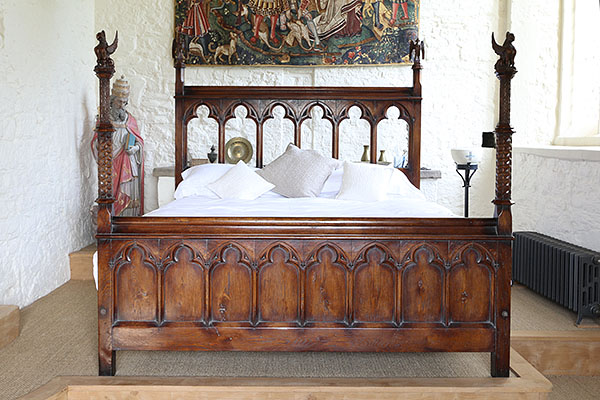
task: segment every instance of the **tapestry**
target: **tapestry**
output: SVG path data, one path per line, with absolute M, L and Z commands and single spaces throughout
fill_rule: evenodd
M 175 29 L 185 42 L 186 65 L 294 65 L 301 66 L 334 65 L 397 64 L 409 62 L 409 40 L 417 39 L 419 16 L 419 0 L 175 0 Z

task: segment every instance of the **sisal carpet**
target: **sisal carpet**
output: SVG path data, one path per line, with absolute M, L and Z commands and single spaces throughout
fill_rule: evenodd
M 117 376 L 196 376 L 347 377 L 487 377 L 489 373 L 489 355 L 473 353 L 398 353 L 296 353 L 206 352 L 124 352 L 117 352 Z M 0 350 L 0 398 L 12 399 L 25 394 L 44 384 L 55 376 L 66 375 L 97 375 L 97 353 L 96 292 L 92 281 L 71 281 L 21 311 L 21 335 L 10 345 Z M 553 303 L 539 300 L 525 289 L 520 289 L 522 293 L 515 289 L 513 299 L 513 329 L 525 330 L 546 329 L 573 329 L 574 314 L 569 312 L 557 314 Z M 556 377 L 558 386 L 572 387 L 563 393 L 586 393 L 587 386 L 600 384 L 600 378 Z M 584 399 L 580 397 L 554 397 Z

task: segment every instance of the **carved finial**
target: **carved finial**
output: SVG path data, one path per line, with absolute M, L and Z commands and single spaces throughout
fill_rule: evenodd
M 425 53 L 424 42 L 419 40 L 417 37 L 415 41 L 411 40 L 410 41 L 409 54 L 411 58 L 415 64 L 420 64 L 421 58 L 425 59 Z
M 97 59 L 97 67 L 114 67 L 114 63 L 110 56 L 116 51 L 118 44 L 118 30 L 116 33 L 115 38 L 112 44 L 108 45 L 106 38 L 105 32 L 104 30 L 98 33 L 97 33 L 96 37 L 99 43 L 94 49 Z
M 185 62 L 187 58 L 187 54 L 184 35 L 181 32 L 180 26 L 175 32 L 175 34 L 172 45 L 172 55 L 175 60 L 176 66 L 184 66 Z
M 514 66 L 514 61 L 516 54 L 516 50 L 512 43 L 515 39 L 514 33 L 507 32 L 505 40 L 501 47 L 495 40 L 493 32 L 492 35 L 492 46 L 496 54 L 501 58 L 496 62 L 495 67 L 497 74 L 516 73 L 516 69 Z

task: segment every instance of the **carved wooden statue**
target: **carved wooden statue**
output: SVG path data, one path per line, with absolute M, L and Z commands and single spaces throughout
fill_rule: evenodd
M 114 65 L 113 60 L 109 57 L 116 51 L 118 44 L 118 31 L 116 32 L 114 42 L 110 45 L 107 44 L 105 32 L 104 30 L 98 33 L 97 33 L 96 37 L 99 42 L 99 44 L 93 49 L 97 57 L 97 61 L 99 66 Z

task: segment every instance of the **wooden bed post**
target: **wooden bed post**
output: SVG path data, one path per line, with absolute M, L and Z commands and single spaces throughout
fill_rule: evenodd
M 507 32 L 505 41 L 502 46 L 497 44 L 492 33 L 492 45 L 495 51 L 500 57 L 495 65 L 496 75 L 500 82 L 500 88 L 499 121 L 495 129 L 496 143 L 496 196 L 494 201 L 495 207 L 495 215 L 498 219 L 498 234 L 503 235 L 512 235 L 511 194 L 512 141 L 513 130 L 510 125 L 511 95 L 511 81 L 517 71 L 514 65 L 516 50 L 512 44 L 514 37 L 513 33 Z
M 409 139 L 411 142 L 409 148 L 409 152 L 408 157 L 410 169 L 409 173 L 412 177 L 411 182 L 418 188 L 420 188 L 420 167 L 421 145 L 421 106 L 422 88 L 420 78 L 421 71 L 423 68 L 421 64 L 421 58 L 425 58 L 424 43 L 417 38 L 415 41 L 410 40 L 409 55 L 413 61 L 413 76 L 412 95 L 419 99 L 413 102 L 413 120 L 411 132 Z
M 184 37 L 179 32 L 175 32 L 175 36 L 173 42 L 173 55 L 175 62 L 175 71 L 176 75 L 175 84 L 175 189 L 182 180 L 181 172 L 187 167 L 187 125 L 184 120 L 184 111 L 185 77 L 185 61 L 187 57 L 185 47 Z
M 505 40 L 502 46 L 497 44 L 492 33 L 492 46 L 494 50 L 500 57 L 495 66 L 496 75 L 500 82 L 500 96 L 499 121 L 495 129 L 496 143 L 496 196 L 494 202 L 497 222 L 498 236 L 512 236 L 511 191 L 512 136 L 514 132 L 510 124 L 511 80 L 517 71 L 514 65 L 516 50 L 512 44 L 515 35 L 507 31 Z M 496 314 L 495 312 L 496 326 L 495 350 L 491 355 L 491 372 L 494 377 L 509 377 L 510 358 L 510 285 L 512 269 L 512 242 L 500 243 L 499 250 L 499 260 Z
M 112 232 L 112 218 L 114 198 L 112 184 L 112 136 L 114 132 L 114 128 L 110 119 L 110 80 L 115 72 L 114 63 L 110 56 L 116 50 L 118 43 L 118 31 L 112 44 L 108 46 L 104 30 L 95 35 L 99 42 L 94 50 L 97 57 L 97 64 L 94 70 L 99 80 L 99 114 L 96 125 L 98 157 L 98 202 L 97 230 L 98 234 L 108 234 Z M 110 295 L 109 267 L 110 249 L 110 241 L 105 239 L 98 239 L 98 269 L 99 273 L 98 292 L 98 341 L 99 375 L 114 375 L 114 363 L 115 353 L 113 349 L 111 331 L 112 327 L 112 305 Z

